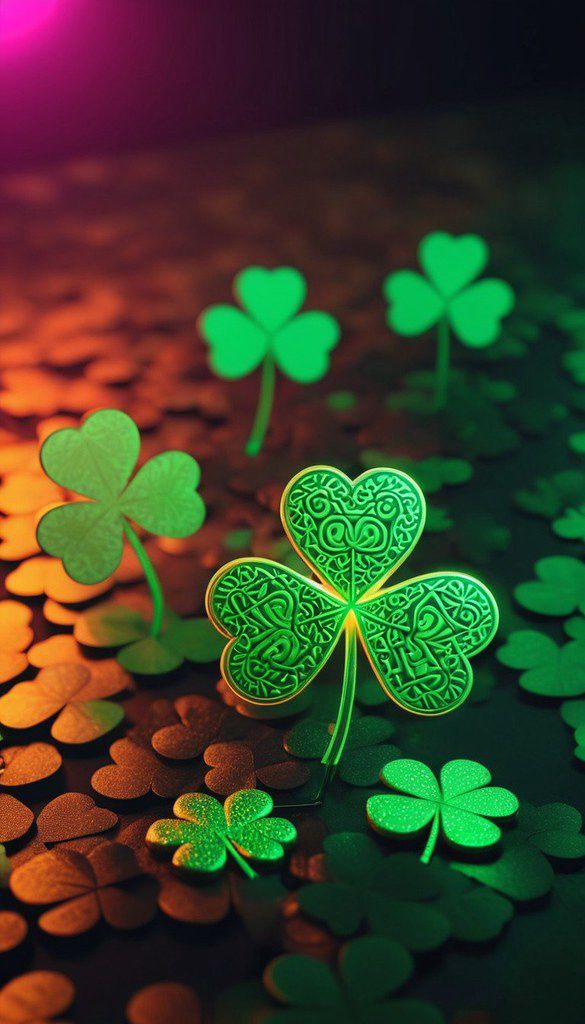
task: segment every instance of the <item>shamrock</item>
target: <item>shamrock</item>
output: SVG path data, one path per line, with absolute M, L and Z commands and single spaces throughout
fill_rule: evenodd
M 581 505 L 585 499 L 585 473 L 578 469 L 569 469 L 558 472 L 549 477 L 536 480 L 532 490 L 524 489 L 517 491 L 514 496 L 515 504 L 524 511 L 544 518 L 553 519 L 570 506 L 575 507 Z
M 34 682 L 20 682 L 0 698 L 0 723 L 10 728 L 21 729 L 32 728 L 54 717 L 51 732 L 52 737 L 59 742 L 77 744 L 91 742 L 102 737 L 117 726 L 123 720 L 124 712 L 120 705 L 106 699 L 119 693 L 127 688 L 127 681 L 118 677 L 93 676 L 83 664 L 63 663 L 49 666 L 41 670 Z
M 561 716 L 564 722 L 575 730 L 574 738 L 576 745 L 574 753 L 575 757 L 580 761 L 585 761 L 585 700 L 572 700 L 563 702 L 561 706 Z
M 445 405 L 449 378 L 450 327 L 462 343 L 473 348 L 482 348 L 495 342 L 501 331 L 500 320 L 512 310 L 515 296 L 509 285 L 498 279 L 486 279 L 472 284 L 486 266 L 490 254 L 486 243 L 477 235 L 464 235 L 457 238 L 439 230 L 422 238 L 418 252 L 419 261 L 427 277 L 408 269 L 390 273 L 383 284 L 384 295 L 389 303 L 388 324 L 394 331 L 407 337 L 422 334 L 437 324 L 438 338 L 436 373 L 435 407 L 440 408 Z
M 585 857 L 585 837 L 582 833 L 582 816 L 576 808 L 562 803 L 551 803 L 536 807 L 528 803 L 522 803 L 514 829 L 508 836 L 509 845 L 523 844 L 540 851 L 543 855 L 554 859 L 573 860 Z
M 69 502 L 50 509 L 40 520 L 37 530 L 38 543 L 47 553 L 62 559 L 64 568 L 72 579 L 83 584 L 94 584 L 107 579 L 118 567 L 122 557 L 124 536 L 131 545 L 145 574 L 153 602 L 153 620 L 149 631 L 154 639 L 171 626 L 164 622 L 164 600 L 158 576 L 131 522 L 136 523 L 147 531 L 167 537 L 186 537 L 198 530 L 204 520 L 205 508 L 196 490 L 200 477 L 199 465 L 185 452 L 172 451 L 156 455 L 143 465 L 130 481 L 140 450 L 140 434 L 133 420 L 123 412 L 106 408 L 90 415 L 79 428 L 63 428 L 49 435 L 41 446 L 40 459 L 47 476 L 61 486 L 90 500 Z
M 172 811 L 180 820 L 162 819 L 151 824 L 146 836 L 146 844 L 155 850 L 175 850 L 172 860 L 174 866 L 186 872 L 209 878 L 226 868 L 228 854 L 235 860 L 249 878 L 256 878 L 256 873 L 246 861 L 251 860 L 263 866 L 275 866 L 283 860 L 286 849 L 296 840 L 296 828 L 286 818 L 269 818 L 273 808 L 272 797 L 258 790 L 247 789 L 231 794 L 223 805 L 213 797 L 198 793 L 189 793 L 177 798 Z
M 76 619 L 74 631 L 76 639 L 85 646 L 110 648 L 123 647 L 117 657 L 118 662 L 130 672 L 151 675 L 167 673 L 179 667 L 186 660 L 200 664 L 217 660 L 221 652 L 217 636 L 206 618 L 196 618 L 182 619 L 168 607 L 164 608 L 160 635 L 152 636 L 152 628 L 139 610 L 111 602 L 107 602 L 84 611 Z
M 496 656 L 501 663 L 511 668 L 525 670 L 520 677 L 519 684 L 525 691 L 547 697 L 565 697 L 578 696 L 585 693 L 585 638 L 572 640 L 560 647 L 547 635 L 534 630 L 521 630 L 512 633 L 505 645 L 498 649 Z
M 352 941 L 342 948 L 339 958 L 337 974 L 326 964 L 307 955 L 287 954 L 278 957 L 267 966 L 263 980 L 268 992 L 287 1009 L 272 1011 L 262 1018 L 266 1024 L 317 1024 L 372 1024 L 389 1020 L 398 1024 L 442 1024 L 444 1017 L 432 1005 L 415 999 L 390 997 L 411 978 L 414 968 L 412 957 L 399 943 L 383 937 L 365 936 Z
M 520 584 L 515 588 L 514 595 L 519 604 L 530 611 L 545 615 L 558 616 L 567 616 L 578 610 L 585 615 L 585 565 L 576 558 L 565 556 L 553 556 L 541 559 L 535 565 L 536 574 L 540 579 Z
M 513 916 L 513 908 L 508 899 L 481 885 L 475 885 L 461 873 L 437 861 L 427 867 L 435 883 L 439 888 L 439 894 L 428 907 L 448 919 L 451 937 L 464 942 L 485 942 L 496 938 Z
M 553 532 L 558 536 L 564 539 L 581 541 L 585 543 L 585 503 L 583 503 L 577 508 L 567 508 L 562 516 L 556 519 L 552 525 Z
M 294 382 L 306 384 L 320 380 L 327 371 L 330 351 L 338 344 L 340 334 L 339 325 L 329 314 L 318 311 L 298 313 L 306 298 L 306 283 L 303 275 L 291 267 L 282 267 L 271 270 L 253 265 L 236 274 L 233 292 L 245 311 L 229 305 L 211 306 L 202 313 L 199 320 L 199 330 L 210 349 L 210 366 L 217 375 L 229 379 L 238 379 L 262 367 L 261 389 L 255 420 L 245 451 L 253 457 L 260 452 L 270 419 L 273 404 L 276 366 Z
M 549 892 L 554 882 L 554 873 L 548 861 L 539 850 L 527 843 L 505 844 L 501 856 L 496 860 L 487 864 L 463 863 L 453 863 L 452 868 L 477 881 L 518 902 L 523 902 L 541 898 Z
M 399 756 L 398 748 L 387 742 L 396 730 L 390 721 L 380 716 L 368 715 L 359 718 L 354 710 L 353 719 L 349 727 L 345 748 L 338 767 L 339 777 L 348 784 L 359 786 L 371 786 L 376 784 L 381 769 L 392 757 Z M 285 735 L 284 744 L 287 751 L 295 757 L 305 759 L 321 759 L 326 751 L 334 726 L 334 724 L 308 717 L 298 723 Z
M 331 467 L 311 467 L 297 474 L 286 487 L 281 501 L 281 519 L 289 541 L 319 579 L 318 583 L 289 568 L 263 558 L 241 558 L 227 564 L 214 575 L 207 590 L 206 605 L 211 621 L 229 640 L 221 659 L 222 678 L 240 698 L 266 707 L 290 700 L 306 688 L 328 659 L 344 631 L 347 651 L 338 717 L 321 761 L 332 771 L 339 762 L 346 742 L 356 688 L 357 635 L 362 641 L 373 670 L 386 694 L 404 709 L 423 715 L 437 715 L 454 709 L 467 697 L 473 681 L 469 659 L 489 643 L 497 629 L 498 615 L 494 598 L 484 585 L 467 575 L 451 572 L 435 572 L 383 590 L 380 584 L 409 556 L 422 532 L 425 514 L 425 499 L 415 482 L 396 469 L 370 469 L 354 481 Z
M 301 887 L 296 894 L 303 912 L 311 917 L 324 922 L 335 935 L 350 936 L 365 922 L 369 931 L 400 941 L 411 951 L 436 949 L 447 939 L 450 930 L 448 920 L 429 902 L 439 893 L 439 887 L 429 869 L 410 854 L 384 855 L 371 837 L 358 833 L 344 832 L 329 836 L 324 840 L 325 862 L 325 880 Z
M 102 917 L 113 927 L 125 930 L 140 927 L 152 919 L 157 909 L 156 886 L 150 879 L 138 879 L 142 873 L 132 850 L 122 844 L 105 841 L 98 844 L 85 855 L 71 849 L 57 849 L 36 856 L 14 869 L 10 879 L 10 887 L 14 895 L 24 903 L 38 905 L 55 905 L 41 915 L 38 922 L 41 929 L 50 935 L 63 936 L 80 935 L 96 925 Z
M 450 761 L 441 768 L 440 782 L 426 765 L 418 761 L 404 759 L 391 762 L 381 771 L 381 780 L 389 787 L 398 790 L 400 794 L 371 796 L 367 802 L 367 814 L 370 825 L 383 835 L 402 836 L 418 834 L 430 824 L 431 829 L 420 861 L 429 863 L 441 828 L 443 838 L 455 847 L 481 849 L 495 845 L 501 837 L 501 830 L 490 818 L 505 819 L 515 814 L 519 806 L 517 798 L 505 788 L 490 786 L 491 776 L 487 768 L 477 762 L 462 759 Z

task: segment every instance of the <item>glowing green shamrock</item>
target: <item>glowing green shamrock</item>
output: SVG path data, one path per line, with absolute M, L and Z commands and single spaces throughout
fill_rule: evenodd
M 265 792 L 250 789 L 239 791 L 229 796 L 223 805 L 212 796 L 199 793 L 184 794 L 176 800 L 172 811 L 178 819 L 161 819 L 151 824 L 146 836 L 146 843 L 155 850 L 174 850 L 172 861 L 174 866 L 191 874 L 210 877 L 225 869 L 228 855 L 235 859 L 248 878 L 257 878 L 256 873 L 247 861 L 269 867 L 275 866 L 281 862 L 288 847 L 295 842 L 297 833 L 291 822 L 283 818 L 269 818 L 273 808 L 272 798 Z
M 290 267 L 281 267 L 273 270 L 252 266 L 238 273 L 234 281 L 234 292 L 245 312 L 226 304 L 208 307 L 199 318 L 199 330 L 210 347 L 210 366 L 217 375 L 230 379 L 244 377 L 262 365 L 261 390 L 254 424 L 246 448 L 247 455 L 256 455 L 260 452 L 271 415 L 274 393 L 276 366 L 293 381 L 305 384 L 319 381 L 327 371 L 330 351 L 338 344 L 340 334 L 339 325 L 329 314 L 318 311 L 298 313 L 306 298 L 306 283 L 302 274 Z
M 59 485 L 90 500 L 71 502 L 52 508 L 42 516 L 37 529 L 37 540 L 46 553 L 61 559 L 66 572 L 78 583 L 93 584 L 109 577 L 120 564 L 125 536 L 135 551 L 149 586 L 153 602 L 152 636 L 158 636 L 163 624 L 164 602 L 161 586 L 154 568 L 131 523 L 136 523 L 148 532 L 167 537 L 186 537 L 198 530 L 204 520 L 205 506 L 196 490 L 200 477 L 199 465 L 188 453 L 172 451 L 156 455 L 143 465 L 130 481 L 140 450 L 140 434 L 134 421 L 122 411 L 108 409 L 94 412 L 77 428 L 60 429 L 47 437 L 39 454 L 45 474 Z
M 422 334 L 437 324 L 438 336 L 435 381 L 435 406 L 440 409 L 445 404 L 449 377 L 450 347 L 450 327 L 462 343 L 473 348 L 484 348 L 498 339 L 501 327 L 500 322 L 514 307 L 514 294 L 510 286 L 502 280 L 490 278 L 474 282 L 487 264 L 489 253 L 486 243 L 477 235 L 454 236 L 438 230 L 424 237 L 419 245 L 418 258 L 426 277 L 410 269 L 389 273 L 383 285 L 384 294 L 389 303 L 388 324 L 397 333 L 407 336 Z
M 429 767 L 419 761 L 404 759 L 393 761 L 386 765 L 380 775 L 382 781 L 391 788 L 398 790 L 399 794 L 373 796 L 367 800 L 367 814 L 370 825 L 383 835 L 401 836 L 418 834 L 431 824 L 429 836 L 421 858 L 421 862 L 428 863 L 435 848 L 440 828 L 444 839 L 456 847 L 481 849 L 492 846 L 501 838 L 501 830 L 490 818 L 505 819 L 515 814 L 519 806 L 517 798 L 505 788 L 490 786 L 491 778 L 490 772 L 478 762 L 463 759 L 450 761 L 442 767 L 439 782 Z
M 216 628 L 230 639 L 220 660 L 224 679 L 240 698 L 262 705 L 274 705 L 292 699 L 306 687 L 327 661 L 344 630 L 346 657 L 339 712 L 322 763 L 332 770 L 339 762 L 347 738 L 356 688 L 357 638 L 358 634 L 383 691 L 404 709 L 423 715 L 438 715 L 454 709 L 467 697 L 473 683 L 469 659 L 492 640 L 498 624 L 497 606 L 489 590 L 475 578 L 456 572 L 434 572 L 382 590 L 382 583 L 411 553 L 423 529 L 426 503 L 418 485 L 403 472 L 385 467 L 368 471 L 353 481 L 333 467 L 315 466 L 298 473 L 288 484 L 281 499 L 281 520 L 290 542 L 321 582 L 316 582 L 285 566 L 263 558 L 240 558 L 227 564 L 211 579 L 206 596 L 207 611 Z

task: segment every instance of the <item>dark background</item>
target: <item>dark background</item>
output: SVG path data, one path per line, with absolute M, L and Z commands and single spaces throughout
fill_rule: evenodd
M 0 150 L 4 167 L 26 166 L 72 154 L 110 151 L 186 140 L 225 131 L 292 125 L 322 119 L 383 115 L 396 110 L 466 104 L 542 91 L 561 98 L 583 85 L 582 33 L 568 4 L 541 5 L 501 0 L 489 3 L 426 0 L 61 0 L 48 20 L 17 42 L 4 43 L 0 71 Z

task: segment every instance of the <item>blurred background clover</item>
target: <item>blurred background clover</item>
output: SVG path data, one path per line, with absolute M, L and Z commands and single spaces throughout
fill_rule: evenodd
M 336 319 L 321 310 L 298 313 L 305 300 L 307 288 L 305 278 L 298 270 L 288 267 L 280 267 L 272 270 L 252 265 L 238 273 L 234 280 L 234 294 L 244 310 L 226 304 L 216 305 L 204 310 L 199 319 L 199 331 L 210 348 L 209 359 L 210 367 L 218 376 L 229 379 L 239 379 L 261 367 L 261 386 L 255 418 L 245 451 L 251 457 L 260 453 L 271 417 L 274 398 L 276 368 L 293 381 L 304 384 L 314 383 L 324 377 L 329 365 L 329 354 L 339 341 L 340 329 Z
M 437 337 L 434 408 L 442 409 L 446 402 L 449 379 L 451 330 L 464 345 L 473 348 L 484 348 L 494 343 L 500 335 L 502 318 L 511 312 L 515 302 L 513 290 L 506 282 L 493 278 L 476 281 L 488 262 L 489 250 L 483 238 L 470 234 L 456 237 L 440 230 L 426 235 L 418 247 L 419 262 L 426 276 L 411 270 L 401 270 L 390 273 L 385 280 L 382 290 L 389 304 L 387 323 L 393 331 L 408 337 L 422 334 L 436 325 Z

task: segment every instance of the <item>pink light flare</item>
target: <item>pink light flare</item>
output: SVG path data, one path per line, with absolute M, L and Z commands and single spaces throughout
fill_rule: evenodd
M 42 25 L 56 10 L 59 0 L 0 0 L 0 43 L 17 41 Z

